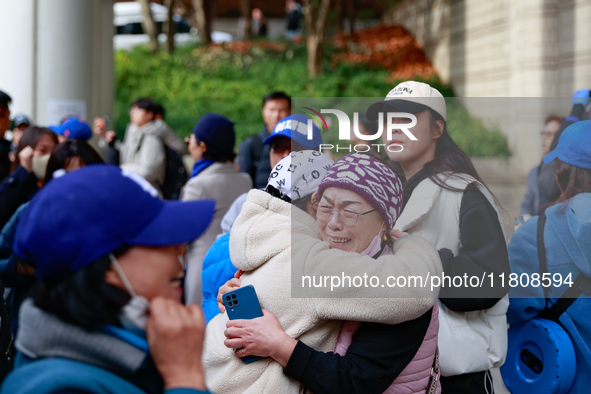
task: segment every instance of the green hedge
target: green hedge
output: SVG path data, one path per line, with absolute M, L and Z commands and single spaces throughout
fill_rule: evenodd
M 262 126 L 261 99 L 270 91 L 281 90 L 294 97 L 381 97 L 399 82 L 388 80 L 389 71 L 348 64 L 331 65 L 329 61 L 332 49 L 328 47 L 326 52 L 325 73 L 312 80 L 307 77 L 306 49 L 304 44 L 261 42 L 247 50 L 239 52 L 220 47 L 207 47 L 203 46 L 178 48 L 172 56 L 164 52 L 154 55 L 149 53 L 146 47 L 138 47 L 129 52 L 119 51 L 115 54 L 116 88 L 115 124 L 117 133 L 122 136 L 129 118 L 128 114 L 131 102 L 141 97 L 149 97 L 162 103 L 166 111 L 165 120 L 182 137 L 188 136 L 201 115 L 209 112 L 220 113 L 235 121 L 238 143 L 248 136 L 259 132 Z M 460 146 L 471 156 L 510 156 L 506 138 L 497 130 L 488 131 L 465 111 L 459 110 L 449 114 L 449 130 Z M 432 79 L 426 81 L 438 89 L 446 96 L 453 96 L 452 88 Z

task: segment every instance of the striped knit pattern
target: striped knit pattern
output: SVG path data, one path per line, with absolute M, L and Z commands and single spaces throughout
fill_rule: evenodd
M 364 154 L 356 153 L 347 155 L 333 164 L 324 177 L 319 187 L 318 192 L 321 197 L 324 188 L 335 187 L 352 190 L 364 198 L 379 211 L 382 217 L 388 224 L 388 230 L 392 229 L 400 213 L 403 200 L 403 191 L 400 179 L 389 167 L 372 157 Z

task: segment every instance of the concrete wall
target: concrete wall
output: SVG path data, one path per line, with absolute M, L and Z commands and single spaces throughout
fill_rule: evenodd
M 13 98 L 12 113 L 24 113 L 32 117 L 35 123 L 43 125 L 56 122 L 57 117 L 70 111 L 85 113 L 86 120 L 101 115 L 112 116 L 114 95 L 113 38 L 113 0 L 0 0 L 0 34 L 3 38 L 0 66 L 0 89 L 8 93 Z

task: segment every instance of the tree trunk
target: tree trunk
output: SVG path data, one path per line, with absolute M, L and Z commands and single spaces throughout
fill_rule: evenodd
M 160 50 L 158 38 L 158 33 L 157 28 L 152 15 L 151 10 L 149 6 L 149 0 L 139 0 L 142 7 L 142 11 L 143 21 L 142 26 L 144 33 L 149 36 L 150 40 L 149 48 L 152 53 L 156 53 Z
M 197 25 L 198 33 L 202 41 L 208 44 L 212 43 L 211 38 L 211 27 L 210 23 L 211 5 L 211 0 L 192 0 L 194 9 L 196 16 Z
M 335 10 L 337 17 L 337 29 L 338 33 L 343 32 L 344 28 L 344 17 L 343 0 L 335 0 Z
M 320 0 L 320 3 L 318 7 L 314 7 L 311 0 L 303 0 L 303 4 L 307 11 L 305 14 L 305 19 L 307 30 L 307 38 L 306 38 L 308 58 L 308 69 L 309 77 L 312 78 L 323 72 L 323 55 L 324 35 L 327 16 L 330 4 L 330 0 Z
M 252 0 L 241 0 L 241 12 L 245 22 L 244 29 L 244 38 L 249 40 L 252 36 L 252 20 L 251 16 L 252 10 Z
M 165 32 L 167 35 L 167 52 L 171 54 L 174 52 L 174 38 L 175 30 L 173 20 L 173 11 L 175 0 L 166 0 L 165 4 L 168 9 L 168 15 L 167 22 L 165 26 Z
M 350 33 L 353 33 L 355 29 L 355 21 L 356 17 L 355 4 L 355 0 L 346 0 L 347 2 L 347 12 L 350 25 Z

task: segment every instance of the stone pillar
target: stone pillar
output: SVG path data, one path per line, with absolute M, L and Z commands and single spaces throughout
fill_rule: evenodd
M 31 116 L 36 123 L 42 125 L 54 124 L 62 117 L 71 114 L 81 115 L 91 121 L 94 116 L 106 115 L 112 118 L 114 91 L 113 43 L 113 0 L 0 0 L 0 33 L 4 39 L 0 45 L 3 56 L 0 62 L 0 88 L 12 96 L 14 101 L 11 109 L 13 113 L 22 112 Z

